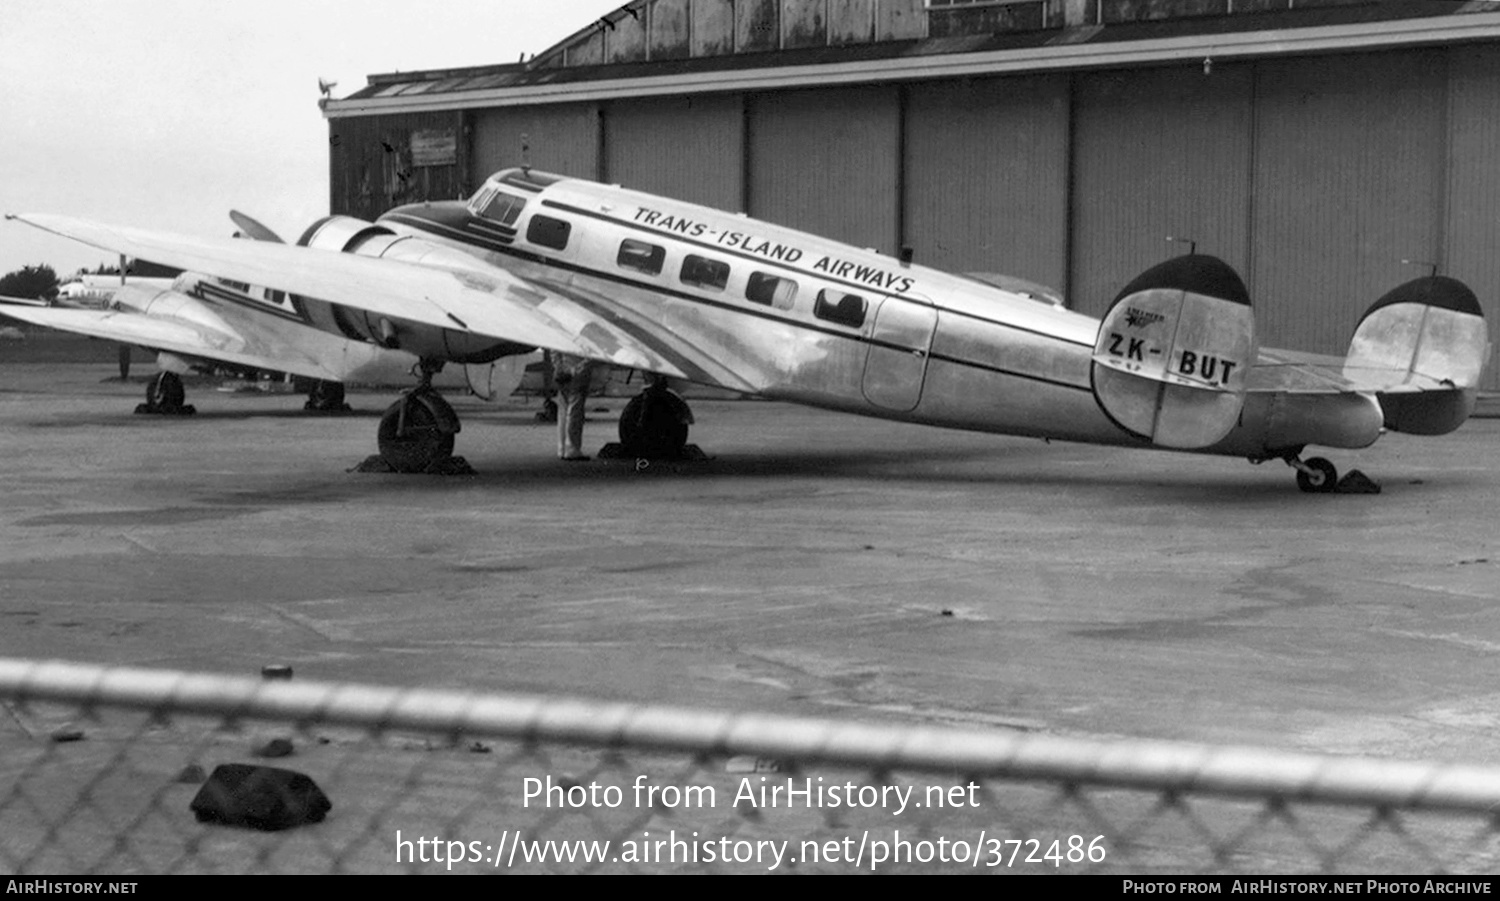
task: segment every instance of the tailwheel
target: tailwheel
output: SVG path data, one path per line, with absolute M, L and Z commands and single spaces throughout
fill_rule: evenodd
M 406 473 L 429 472 L 441 469 L 452 456 L 455 441 L 454 436 L 459 429 L 458 419 L 451 407 L 440 395 L 430 389 L 417 389 L 405 394 L 382 415 L 378 430 L 379 457 L 392 471 Z
M 189 415 L 196 412 L 194 407 L 185 404 L 185 389 L 180 377 L 176 373 L 168 371 L 160 371 L 146 385 L 146 402 L 137 406 L 135 412 L 141 414 Z
M 1329 461 L 1319 456 L 1305 461 L 1289 458 L 1287 462 L 1297 470 L 1296 481 L 1300 490 L 1309 493 L 1329 493 L 1334 491 L 1338 484 L 1337 468 Z

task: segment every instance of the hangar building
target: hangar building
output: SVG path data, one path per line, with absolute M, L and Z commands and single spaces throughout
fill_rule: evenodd
M 330 127 L 332 211 L 370 218 L 399 203 L 467 196 L 494 170 L 524 164 L 730 209 L 894 254 L 909 246 L 920 263 L 959 272 L 1003 272 L 1060 288 L 1073 308 L 1098 315 L 1137 272 L 1187 248 L 1166 238 L 1188 239 L 1239 269 L 1255 301 L 1260 339 L 1266 344 L 1341 354 L 1365 307 L 1397 284 L 1436 269 L 1470 284 L 1486 308 L 1495 345 L 1500 311 L 1500 3 L 1415 0 L 634 0 L 533 57 L 504 65 L 371 76 L 364 90 L 322 103 Z M 1500 387 L 1493 359 L 1484 387 Z

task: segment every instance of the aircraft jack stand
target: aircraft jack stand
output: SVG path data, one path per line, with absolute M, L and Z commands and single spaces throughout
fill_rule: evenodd
M 154 405 L 147 403 L 137 404 L 134 410 L 135 415 L 191 416 L 196 414 L 195 406 L 188 404 L 173 406 Z
M 1329 461 L 1318 456 L 1304 461 L 1293 454 L 1284 458 L 1285 462 L 1297 471 L 1296 478 L 1299 489 L 1307 493 L 1379 494 L 1382 488 L 1359 470 L 1352 470 L 1341 479 L 1338 478 L 1336 467 Z
M 175 373 L 168 371 L 158 372 L 148 383 L 146 390 L 146 402 L 138 405 L 133 412 L 138 415 L 172 415 L 179 416 L 194 415 L 196 411 L 195 407 L 184 403 L 185 391 L 180 377 Z
M 599 459 L 631 459 L 655 462 L 699 462 L 711 459 L 697 444 L 684 444 L 675 450 L 665 451 L 655 448 L 632 447 L 619 442 L 612 442 L 604 445 L 597 454 Z
M 398 470 L 377 453 L 368 457 L 347 471 L 362 473 L 391 473 L 441 475 L 477 475 L 477 471 L 462 456 L 454 455 L 435 460 L 418 470 Z

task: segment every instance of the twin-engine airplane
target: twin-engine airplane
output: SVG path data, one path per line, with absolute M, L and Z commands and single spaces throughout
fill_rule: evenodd
M 418 356 L 423 379 L 386 412 L 379 434 L 380 453 L 395 470 L 421 471 L 450 454 L 459 419 L 430 385 L 430 376 L 448 362 L 481 362 L 539 347 L 771 399 L 936 426 L 1131 447 L 1148 447 L 1288 462 L 1304 491 L 1332 491 L 1338 476 L 1331 462 L 1300 457 L 1306 445 L 1360 449 L 1386 430 L 1446 434 L 1468 418 L 1489 350 L 1487 326 L 1474 293 L 1456 280 L 1436 276 L 1409 281 L 1375 302 L 1359 323 L 1347 356 L 1340 358 L 1258 348 L 1249 296 L 1239 275 L 1217 258 L 1191 254 L 1152 267 L 1125 287 L 1101 321 L 1005 287 L 942 272 L 757 220 L 630 190 L 521 168 L 495 173 L 469 200 L 400 206 L 372 222 L 334 216 L 314 224 L 295 246 L 168 235 L 41 214 L 14 217 L 38 227 L 120 253 L 289 292 L 301 321 L 334 334 Z M 687 436 L 676 416 L 622 416 L 622 444 L 680 449 Z

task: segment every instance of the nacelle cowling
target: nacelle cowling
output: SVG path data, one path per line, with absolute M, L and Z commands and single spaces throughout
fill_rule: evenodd
M 530 352 L 533 348 L 467 332 L 368 313 L 361 309 L 294 296 L 293 303 L 319 327 L 358 340 L 408 352 L 423 358 L 470 364 L 485 364 L 507 355 Z M 314 222 L 296 242 L 301 246 L 455 270 L 489 271 L 487 265 L 466 253 L 414 237 L 398 235 L 385 226 L 348 216 L 329 216 Z

